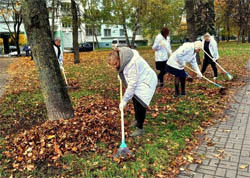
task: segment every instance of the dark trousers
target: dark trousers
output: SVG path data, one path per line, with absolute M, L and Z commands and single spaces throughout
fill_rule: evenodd
M 166 73 L 165 66 L 166 68 L 166 61 L 157 61 L 156 64 L 156 69 L 160 71 L 160 73 L 158 75 L 158 80 L 159 80 L 162 85 L 164 81 L 164 76 Z
M 143 124 L 146 116 L 146 108 L 139 102 L 133 97 L 132 99 L 134 107 L 135 113 L 135 118 L 137 122 L 136 128 L 137 127 L 141 129 L 143 128 Z
M 216 63 L 214 62 L 210 59 L 205 58 L 203 64 L 201 72 L 203 74 L 206 70 L 206 69 L 210 63 L 213 70 L 214 74 L 214 77 L 217 77 L 218 75 L 217 66 L 216 68 Z
M 185 95 L 185 88 L 186 78 L 183 78 L 175 76 L 175 94 L 178 95 L 180 94 L 179 88 L 179 84 L 181 84 L 181 94 L 184 95 Z

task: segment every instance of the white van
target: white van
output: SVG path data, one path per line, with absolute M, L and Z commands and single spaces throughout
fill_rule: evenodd
M 113 39 L 112 42 L 112 49 L 114 49 L 118 47 L 128 47 L 127 42 L 126 44 L 126 40 Z M 137 47 L 136 43 L 135 45 L 135 49 Z

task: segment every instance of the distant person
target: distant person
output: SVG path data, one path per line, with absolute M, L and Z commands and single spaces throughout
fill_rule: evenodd
M 155 52 L 156 68 L 156 69 L 160 71 L 159 75 L 158 73 L 158 78 L 160 86 L 161 87 L 165 86 L 164 85 L 164 76 L 166 73 L 165 71 L 166 63 L 169 57 L 172 53 L 170 42 L 170 39 L 168 35 L 169 33 L 169 31 L 167 27 L 163 27 L 160 34 L 159 33 L 156 37 L 153 45 L 152 48 Z
M 23 49 L 23 51 L 25 51 L 26 55 L 25 53 L 26 58 L 28 56 L 30 56 L 30 49 L 28 45 L 25 45 Z
M 195 42 L 189 42 L 185 43 L 181 46 L 172 54 L 167 62 L 166 69 L 166 71 L 175 76 L 175 97 L 179 97 L 181 95 L 186 95 L 185 89 L 186 77 L 188 76 L 184 69 L 186 65 L 186 63 L 191 63 L 192 67 L 198 74 L 201 78 L 202 75 L 198 66 L 196 59 L 196 53 L 198 53 L 202 48 L 202 43 L 201 41 L 197 41 Z M 179 87 L 180 83 L 181 85 L 181 92 L 180 94 Z
M 60 68 L 64 67 L 63 66 L 63 59 L 64 61 L 63 56 L 63 52 L 60 44 L 61 42 L 60 38 L 56 37 L 58 38 L 55 38 L 54 43 L 54 48 L 59 64 Z
M 205 53 L 204 54 L 204 59 L 203 63 L 202 70 L 201 69 L 202 75 L 206 70 L 207 66 L 210 64 L 213 70 L 214 74 L 214 80 L 217 80 L 218 75 L 218 71 L 216 65 L 217 64 L 213 61 L 216 61 L 220 58 L 219 57 L 217 45 L 217 43 L 213 36 L 212 36 L 208 33 L 206 33 L 203 37 L 202 44 L 203 42 L 203 47 L 204 51 L 208 53 L 213 59 L 213 60 Z
M 122 47 L 114 50 L 110 53 L 109 60 L 109 64 L 118 71 L 119 76 L 126 88 L 122 101 L 119 106 L 120 110 L 124 109 L 130 99 L 132 99 L 134 107 L 135 113 L 135 119 L 130 126 L 136 125 L 136 130 L 130 135 L 134 137 L 136 136 L 140 136 L 144 134 L 143 126 L 146 115 L 146 110 L 150 103 L 155 91 L 157 83 L 157 76 L 153 69 L 149 65 L 140 55 L 136 50 L 131 49 L 127 47 Z

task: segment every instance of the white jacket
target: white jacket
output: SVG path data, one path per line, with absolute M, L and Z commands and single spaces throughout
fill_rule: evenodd
M 141 100 L 148 106 L 149 106 L 151 100 L 154 94 L 156 87 L 158 81 L 156 73 L 153 70 L 148 64 L 139 54 L 136 50 L 133 50 L 134 55 L 130 62 L 126 65 L 123 71 L 127 84 L 128 84 L 126 90 L 124 94 L 123 99 L 126 103 L 135 95 Z
M 158 61 L 167 61 L 168 59 L 168 52 L 171 56 L 172 52 L 170 43 L 170 39 L 168 36 L 166 40 L 162 35 L 163 34 L 158 34 L 156 37 L 153 45 L 152 48 L 155 52 L 155 60 Z
M 203 76 L 202 75 L 198 66 L 196 59 L 196 54 L 194 50 L 194 43 L 186 42 L 188 43 L 185 43 L 181 46 L 172 54 L 167 63 L 170 66 L 177 69 L 182 70 L 183 70 L 186 65 L 186 63 L 190 63 L 191 64 L 193 69 L 201 76 Z
M 216 60 L 220 59 L 219 58 L 218 50 L 217 43 L 213 36 L 210 37 L 209 49 L 210 53 L 212 56 L 210 56 Z M 205 40 L 203 39 L 202 38 L 203 48 L 204 49 Z
M 60 48 L 61 52 L 59 58 L 58 57 L 58 48 L 54 45 L 53 44 L 54 48 L 55 51 L 56 55 L 56 56 L 58 60 L 60 67 L 63 65 L 64 58 L 63 57 L 63 51 L 61 47 Z

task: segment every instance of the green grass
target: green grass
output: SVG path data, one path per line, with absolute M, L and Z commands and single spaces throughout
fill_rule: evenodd
M 194 130 L 197 129 L 201 122 L 213 117 L 213 113 L 209 110 L 208 106 L 216 102 L 220 99 L 217 95 L 212 98 L 207 96 L 202 91 L 196 91 L 194 88 L 204 87 L 210 89 L 217 89 L 214 85 L 206 83 L 197 83 L 195 84 L 188 84 L 188 96 L 179 99 L 158 103 L 158 100 L 165 97 L 166 93 L 157 92 L 152 101 L 151 106 L 157 105 L 160 107 L 168 106 L 167 110 L 160 110 L 158 117 L 153 117 L 148 111 L 145 127 L 146 136 L 141 138 L 132 139 L 128 139 L 127 144 L 129 148 L 133 150 L 134 159 L 120 163 L 113 161 L 113 159 L 107 156 L 110 152 L 107 145 L 101 143 L 97 143 L 99 147 L 103 150 L 103 154 L 99 154 L 94 152 L 82 153 L 79 155 L 66 155 L 61 158 L 60 162 L 64 165 L 64 169 L 49 168 L 46 162 L 37 163 L 38 168 L 30 172 L 15 172 L 15 177 L 24 177 L 30 175 L 34 177 L 54 177 L 59 176 L 82 177 L 139 177 L 137 176 L 151 177 L 160 172 L 165 170 L 180 151 L 186 147 L 185 138 L 192 140 Z M 88 96 L 99 97 L 97 96 L 108 97 L 117 100 L 119 99 L 119 85 L 116 72 L 109 67 L 106 62 L 105 56 L 96 56 L 99 52 L 93 53 L 84 53 L 84 62 L 78 65 L 66 65 L 65 68 L 68 79 L 79 82 L 80 90 L 68 91 L 74 106 L 81 97 Z M 10 133 L 16 133 L 46 120 L 46 111 L 42 95 L 40 91 L 36 90 L 32 92 L 23 92 L 6 95 L 2 100 L 0 106 L 0 118 L 1 120 L 0 129 L 4 128 L 7 132 L 3 134 L 0 131 L 0 146 L 4 136 Z M 226 61 L 228 63 L 239 59 L 239 67 L 244 65 L 249 58 L 250 54 L 248 44 L 224 43 L 219 43 L 219 50 L 222 63 Z M 154 54 L 150 47 L 138 48 L 142 55 L 154 69 Z M 0 166 L 0 177 L 9 176 L 13 173 L 8 171 L 4 166 L 9 166 L 7 160 L 3 160 Z M 219 75 L 219 81 L 221 82 L 227 79 L 224 75 Z M 133 120 L 133 115 L 126 115 L 126 120 Z M 168 80 L 168 87 L 173 88 L 173 82 Z M 5 148 L 0 147 L 0 159 Z M 17 125 L 13 124 L 16 120 Z M 146 168 L 145 172 L 141 171 Z M 87 59 L 88 55 L 92 55 Z M 172 47 L 177 49 L 177 46 Z M 11 128 L 14 126 L 18 128 Z

